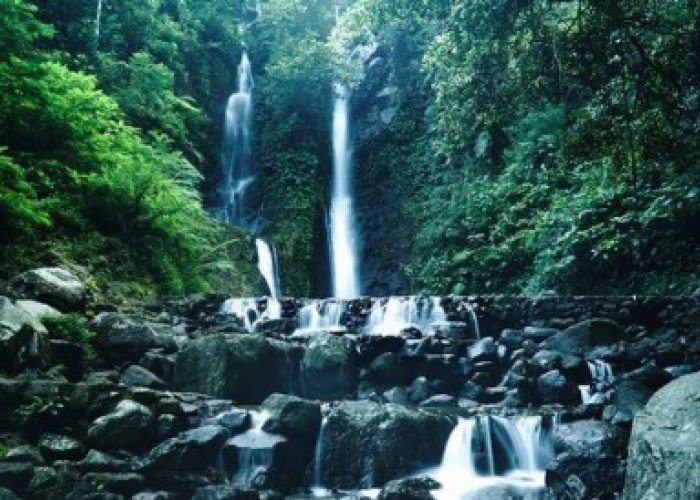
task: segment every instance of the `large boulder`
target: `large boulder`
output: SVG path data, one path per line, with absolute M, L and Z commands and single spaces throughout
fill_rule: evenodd
M 266 423 L 264 429 L 269 432 L 279 434 L 289 438 L 298 440 L 313 447 L 316 441 L 322 418 L 320 403 L 303 399 L 295 396 L 275 393 L 271 395 L 262 403 L 261 408 L 269 412 L 269 418 Z
M 169 439 L 158 445 L 136 463 L 137 469 L 145 471 L 149 474 L 155 472 L 190 472 L 194 473 L 204 471 L 208 468 L 214 468 L 219 466 L 221 450 L 229 434 L 227 430 L 219 426 L 204 426 L 180 433 L 177 437 Z
M 576 498 L 571 489 L 583 492 L 582 498 L 611 498 L 622 489 L 624 478 L 623 458 L 625 445 L 624 432 L 617 427 L 603 422 L 592 420 L 586 420 L 557 425 L 555 432 L 554 446 L 556 457 L 547 465 L 546 482 L 556 498 Z
M 48 355 L 47 331 L 38 318 L 32 315 L 8 298 L 0 296 L 0 371 L 14 373 L 28 366 L 43 366 L 46 362 Z
M 608 319 L 595 318 L 574 325 L 559 333 L 557 333 L 544 341 L 542 345 L 544 348 L 566 354 L 578 356 L 585 356 L 594 346 L 609 345 L 626 338 L 625 331 L 620 325 L 613 321 Z
M 71 272 L 61 268 L 39 268 L 24 273 L 12 279 L 7 286 L 8 293 L 17 299 L 30 299 L 50 305 L 63 312 L 69 312 L 84 311 L 86 302 L 86 288 L 83 282 Z
M 302 361 L 302 373 L 305 395 L 310 398 L 316 398 L 324 400 L 340 399 L 351 393 L 354 393 L 357 376 L 356 352 L 352 343 L 349 339 L 328 334 L 320 334 L 311 341 Z
M 557 370 L 552 370 L 538 377 L 537 382 L 537 391 L 539 401 L 543 404 L 555 404 L 572 405 L 581 404 L 581 396 L 578 387 L 574 384 L 566 379 L 566 377 Z
M 634 421 L 629 447 L 629 457 L 623 497 L 626 500 L 648 500 L 660 498 L 700 498 L 700 372 L 679 378 L 661 389 L 650 399 L 644 410 L 638 413 Z
M 290 345 L 284 342 L 268 339 L 258 335 L 230 335 L 218 334 L 201 338 L 189 343 L 187 347 L 178 353 L 175 365 L 175 385 L 178 390 L 204 393 L 219 398 L 231 399 L 241 404 L 259 404 L 269 395 L 276 392 L 290 392 L 294 386 L 295 365 Z
M 351 488 L 379 486 L 425 467 L 437 465 L 441 459 L 445 444 L 454 425 L 448 418 L 425 410 L 390 404 L 385 405 L 364 401 L 344 401 L 333 407 L 329 413 L 323 430 L 319 449 L 321 469 L 319 473 L 322 484 L 327 487 Z
M 116 449 L 122 449 L 140 451 L 149 448 L 153 439 L 155 418 L 152 411 L 146 407 L 132 400 L 122 400 L 112 412 L 96 419 L 88 429 L 88 442 L 95 448 L 105 450 Z
M 115 364 L 121 364 L 126 362 L 135 363 L 150 349 L 161 347 L 163 343 L 154 329 L 144 321 L 118 313 L 106 312 L 95 317 L 89 327 L 97 333 L 95 341 L 97 351 L 103 358 Z

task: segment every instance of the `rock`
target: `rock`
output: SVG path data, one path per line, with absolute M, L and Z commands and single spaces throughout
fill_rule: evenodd
M 497 361 L 498 355 L 497 347 L 492 337 L 486 337 L 479 340 L 473 345 L 469 351 L 470 359 L 475 363 L 482 361 Z
M 88 430 L 87 436 L 89 445 L 102 450 L 124 449 L 132 451 L 142 451 L 148 449 L 152 443 L 154 428 L 154 416 L 152 411 L 145 406 L 131 400 L 122 400 L 112 412 L 95 420 Z
M 373 380 L 378 384 L 389 385 L 399 385 L 407 382 L 407 373 L 405 369 L 401 364 L 397 355 L 392 353 L 383 353 L 373 360 L 370 366 Z
M 421 402 L 419 406 L 426 407 L 452 407 L 456 406 L 457 402 L 456 398 L 453 396 L 445 394 L 438 394 L 427 399 Z
M 556 426 L 554 443 L 556 458 L 547 465 L 546 482 L 557 498 L 570 498 L 568 494 L 573 493 L 577 495 L 584 491 L 584 498 L 611 498 L 621 491 L 624 478 L 623 456 L 625 445 L 625 433 L 615 426 L 594 420 L 586 420 L 565 424 L 560 424 Z
M 85 370 L 85 354 L 82 346 L 74 342 L 70 342 L 65 340 L 54 339 L 50 339 L 49 344 L 50 356 L 52 365 L 60 365 L 65 368 L 63 373 L 70 382 L 77 382 L 81 380 Z
M 9 298 L 0 296 L 0 371 L 15 373 L 28 366 L 35 366 L 42 367 L 46 365 L 47 356 L 47 331 L 38 319 L 31 316 L 23 309 L 12 303 Z
M 27 488 L 30 492 L 38 492 L 54 486 L 58 481 L 58 475 L 55 469 L 51 467 L 36 467 L 33 472 L 32 478 Z M 2 498 L 1 494 L 0 498 Z
M 33 474 L 34 464 L 27 462 L 0 462 L 0 486 L 9 488 L 13 490 L 20 490 L 26 487 L 29 483 Z
M 120 377 L 120 383 L 128 386 L 137 387 L 145 387 L 158 390 L 165 390 L 168 386 L 165 382 L 145 368 L 138 365 L 130 365 Z
M 172 383 L 174 378 L 175 359 L 174 355 L 169 355 L 159 352 L 149 351 L 141 358 L 138 364 L 146 369 L 167 383 Z
M 262 403 L 261 408 L 269 412 L 270 416 L 264 427 L 265 431 L 275 434 L 279 434 L 292 439 L 297 439 L 311 448 L 315 445 L 322 419 L 320 402 L 305 400 L 295 396 L 280 394 L 272 394 Z
M 258 492 L 253 490 L 245 490 L 237 487 L 226 485 L 213 485 L 199 488 L 195 491 L 192 500 L 257 500 L 261 497 Z
M 79 278 L 67 270 L 60 268 L 39 268 L 24 273 L 14 278 L 8 283 L 7 288 L 11 295 L 17 299 L 30 299 L 47 304 L 63 312 L 77 312 L 84 311 L 86 302 L 86 287 Z
M 630 439 L 628 465 L 623 496 L 623 500 L 631 500 L 661 498 L 700 498 L 700 373 L 695 373 L 675 380 L 654 394 L 645 407 L 635 418 Z
M 0 500 L 22 500 L 10 490 L 6 488 L 0 486 Z
M 355 392 L 357 376 L 356 356 L 352 344 L 348 339 L 327 334 L 323 334 L 316 337 L 310 344 L 302 361 L 302 375 L 307 397 L 325 400 L 340 399 L 347 395 Z
M 552 370 L 538 377 L 537 382 L 537 391 L 541 404 L 553 404 L 574 405 L 581 404 L 581 398 L 579 390 L 577 386 L 569 381 L 557 370 Z
M 129 466 L 129 464 L 124 460 L 119 459 L 111 455 L 95 450 L 90 450 L 84 459 L 78 463 L 78 468 L 84 472 L 126 472 Z
M 49 463 L 57 460 L 81 460 L 85 455 L 85 450 L 80 441 L 68 436 L 47 433 L 41 436 L 38 442 L 38 446 L 43 456 Z
M 614 404 L 615 410 L 612 417 L 612 422 L 618 424 L 630 424 L 633 420 L 635 416 L 647 403 L 655 391 L 667 384 L 673 379 L 669 373 L 651 364 L 647 364 L 637 369 L 624 375 L 622 380 L 616 385 L 616 389 L 614 397 Z
M 144 478 L 141 474 L 131 473 L 96 472 L 94 473 L 89 473 L 84 476 L 84 481 L 95 486 L 99 489 L 103 489 L 112 492 L 131 496 L 141 490 L 144 484 Z
M 291 391 L 294 385 L 294 357 L 288 344 L 284 342 L 267 339 L 258 335 L 231 335 L 217 334 L 198 339 L 188 344 L 186 348 L 177 354 L 175 368 L 175 385 L 178 390 L 204 393 L 214 397 L 231 399 L 242 404 L 259 404 L 269 395 L 276 392 L 286 393 Z
M 204 421 L 203 425 L 217 425 L 226 428 L 232 435 L 235 434 L 241 433 L 250 428 L 251 422 L 250 414 L 248 411 L 239 409 L 232 409 Z
M 440 489 L 440 484 L 431 478 L 423 477 L 415 478 L 402 479 L 391 481 L 385 485 L 379 493 L 378 500 L 431 500 L 434 498 L 430 491 Z
M 560 370 L 568 380 L 570 380 L 578 385 L 582 385 L 591 383 L 591 373 L 588 364 L 584 358 L 576 356 L 567 355 L 563 355 L 561 359 L 561 365 Z
M 525 340 L 530 340 L 538 344 L 545 341 L 550 338 L 560 333 L 557 329 L 532 326 L 528 326 L 524 328 L 523 336 Z
M 117 365 L 127 362 L 134 363 L 138 362 L 147 350 L 159 347 L 160 341 L 154 329 L 143 321 L 122 314 L 108 312 L 99 314 L 90 324 L 90 328 L 97 333 L 95 343 L 98 353 L 105 359 Z
M 45 464 L 45 461 L 37 448 L 27 445 L 23 445 L 10 449 L 2 459 L 3 461 L 12 462 L 20 462 L 31 463 L 38 466 Z
M 500 344 L 506 346 L 508 349 L 513 350 L 519 349 L 525 339 L 524 333 L 520 330 L 506 329 L 502 331 L 502 332 L 498 340 Z
M 411 384 L 408 389 L 407 394 L 410 404 L 416 405 L 434 395 L 435 391 L 433 385 L 424 377 L 417 377 Z
M 533 374 L 539 375 L 561 368 L 562 362 L 562 355 L 554 351 L 546 350 L 540 350 L 530 359 L 530 364 Z
M 138 469 L 150 472 L 154 470 L 172 472 L 201 472 L 210 467 L 217 467 L 222 447 L 229 435 L 225 428 L 217 426 L 203 426 L 185 432 L 158 445 L 137 463 Z
M 621 326 L 612 320 L 606 319 L 595 318 L 574 325 L 546 340 L 543 344 L 544 348 L 566 354 L 578 356 L 585 356 L 594 346 L 609 345 L 625 339 L 625 332 Z
M 327 417 L 321 449 L 321 482 L 328 487 L 352 488 L 382 485 L 388 481 L 428 466 L 437 465 L 440 461 L 445 443 L 454 425 L 445 417 L 434 414 L 426 410 L 388 404 L 384 405 L 365 401 L 343 401 L 332 407 Z
M 131 500 L 175 500 L 179 498 L 176 494 L 163 491 L 158 491 L 156 492 L 141 492 L 136 494 L 131 497 Z
M 397 353 L 402 350 L 406 343 L 404 338 L 396 336 L 377 336 L 372 335 L 368 336 L 363 336 L 358 339 L 357 347 L 358 351 L 358 362 L 362 364 L 370 364 L 378 355 L 385 353 Z
M 408 404 L 408 398 L 407 391 L 403 387 L 397 386 L 384 392 L 382 395 L 383 398 L 386 402 L 396 404 Z

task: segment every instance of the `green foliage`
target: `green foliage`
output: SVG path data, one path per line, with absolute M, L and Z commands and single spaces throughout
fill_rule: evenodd
M 96 334 L 87 328 L 87 321 L 83 316 L 76 314 L 64 314 L 62 315 L 48 316 L 41 319 L 42 323 L 47 329 L 52 338 L 69 341 L 80 345 L 88 362 L 95 359 L 96 354 L 91 344 Z

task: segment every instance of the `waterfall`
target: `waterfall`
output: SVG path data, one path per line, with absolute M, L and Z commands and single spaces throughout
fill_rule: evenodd
M 270 295 L 273 299 L 278 299 L 280 294 L 280 281 L 279 277 L 277 257 L 273 247 L 264 240 L 259 238 L 255 240 L 258 258 L 258 268 L 268 287 Z
M 254 177 L 251 168 L 251 150 L 250 143 L 252 116 L 252 94 L 253 82 L 251 66 L 247 53 L 243 52 L 237 71 L 238 79 L 237 91 L 229 97 L 225 115 L 224 142 L 222 156 L 223 182 L 222 188 L 223 194 L 223 210 L 225 221 L 232 224 L 245 225 L 247 213 L 246 205 L 249 188 L 254 181 Z
M 357 273 L 356 250 L 356 237 L 353 218 L 353 201 L 351 191 L 351 165 L 348 90 L 337 84 L 333 116 L 333 166 L 334 164 L 332 195 L 330 211 L 330 244 L 331 250 L 333 295 L 337 298 L 348 299 L 357 298 L 360 294 L 359 279 Z
M 446 321 L 446 315 L 438 297 L 428 299 L 424 297 L 391 297 L 384 302 L 378 299 L 373 303 L 367 323 L 366 332 L 375 335 L 386 335 L 393 336 L 398 335 L 407 328 L 417 328 L 425 333 L 432 333 L 432 324 Z
M 477 340 L 481 339 L 481 335 L 480 330 L 478 319 L 474 306 L 471 304 L 467 304 L 467 311 L 469 315 L 472 327 L 471 329 L 475 336 Z
M 444 486 L 441 490 L 433 492 L 436 498 L 448 500 L 471 498 L 479 498 L 479 491 L 492 486 L 505 485 L 519 491 L 527 498 L 527 493 L 539 490 L 544 487 L 544 470 L 549 460 L 553 455 L 553 445 L 551 435 L 545 425 L 551 420 L 538 416 L 531 416 L 511 418 L 480 416 L 470 419 L 460 418 L 447 441 L 441 463 L 438 467 L 422 473 L 433 477 Z
M 263 430 L 263 426 L 269 418 L 269 414 L 265 412 L 256 412 L 251 412 L 252 426 L 248 431 L 229 440 L 228 443 L 236 447 L 238 455 L 237 468 L 233 478 L 234 485 L 244 487 L 250 486 L 253 481 L 259 474 L 267 471 L 273 463 L 274 453 L 274 446 L 286 440 L 281 436 L 270 434 Z
M 323 417 L 320 428 L 314 452 L 313 475 L 313 488 L 323 488 L 322 480 L 323 450 L 323 442 L 328 420 L 328 417 Z
M 256 326 L 263 321 L 268 320 L 275 320 L 281 318 L 281 304 L 277 299 L 273 298 L 268 299 L 264 310 L 260 311 L 258 301 L 253 298 L 232 298 L 225 301 L 221 309 L 221 314 L 234 316 L 243 322 L 246 331 L 252 333 L 256 331 Z
M 100 31 L 101 25 L 101 21 L 103 4 L 103 0 L 97 0 L 96 14 L 95 19 L 95 43 L 96 47 L 99 46 Z
M 587 361 L 588 366 L 591 377 L 591 384 L 587 384 L 579 386 L 579 390 L 581 394 L 582 403 L 585 405 L 592 404 L 604 404 L 608 399 L 609 394 L 606 392 L 613 383 L 614 379 L 612 368 L 610 364 L 601 360 L 594 360 L 592 361 Z
M 297 324 L 297 331 L 315 332 L 323 330 L 327 330 L 341 327 L 341 319 L 345 306 L 344 302 L 333 300 L 314 300 L 305 305 L 299 310 Z

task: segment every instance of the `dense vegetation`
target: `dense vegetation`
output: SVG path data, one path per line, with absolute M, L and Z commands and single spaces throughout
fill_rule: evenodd
M 402 274 L 406 290 L 438 293 L 558 291 L 564 293 L 685 293 L 697 288 L 700 260 L 700 7 L 697 2 L 624 0 L 619 2 L 526 0 L 359 0 L 341 3 L 341 16 L 335 29 L 335 4 L 322 0 L 264 0 L 259 19 L 248 2 L 189 0 L 0 0 L 0 266 L 2 278 L 35 264 L 80 264 L 99 281 L 145 282 L 167 292 L 225 287 L 240 294 L 253 291 L 251 252 L 247 234 L 212 222 L 202 205 L 216 206 L 223 107 L 235 83 L 235 70 L 244 45 L 250 53 L 255 75 L 255 162 L 260 174 L 255 196 L 263 231 L 278 247 L 285 293 L 301 295 L 323 290 L 326 205 L 330 173 L 330 118 L 333 82 L 342 78 L 355 85 L 357 187 L 377 186 L 380 227 L 364 237 L 375 245 L 364 252 Z M 393 92 L 390 119 L 376 120 L 364 106 L 370 87 Z M 348 55 L 360 44 L 375 49 L 352 59 Z

